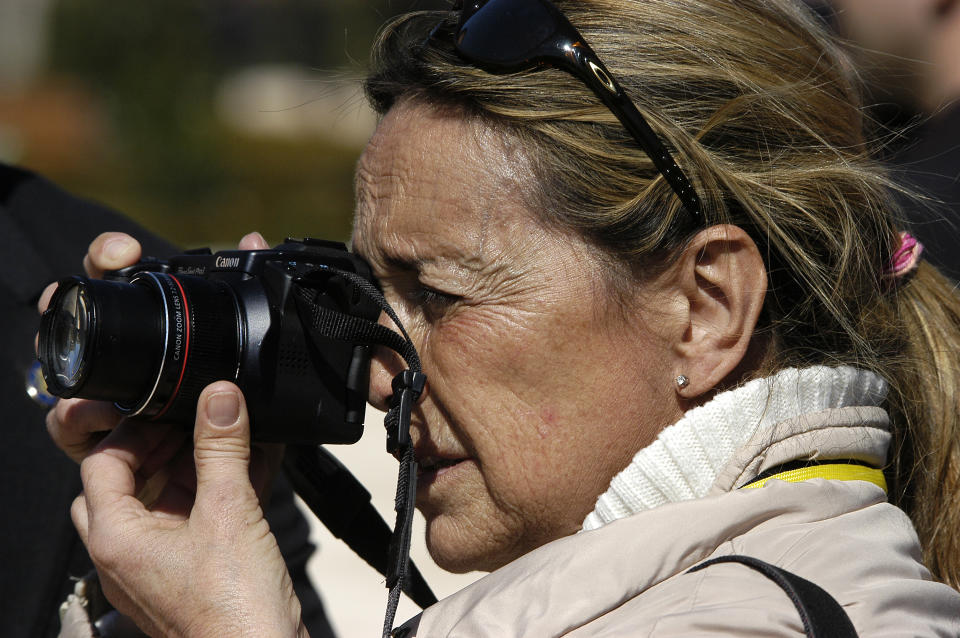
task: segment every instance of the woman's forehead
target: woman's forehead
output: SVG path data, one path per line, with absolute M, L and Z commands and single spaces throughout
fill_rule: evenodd
M 400 103 L 386 114 L 358 163 L 356 178 L 357 205 L 353 245 L 363 254 L 386 249 L 415 253 L 422 243 L 431 243 L 429 251 L 479 257 L 489 248 L 491 231 L 516 223 L 518 215 L 530 216 L 521 201 L 514 171 L 496 141 L 496 136 L 479 131 L 478 123 L 418 105 Z M 421 255 L 407 254 L 397 258 L 416 259 Z

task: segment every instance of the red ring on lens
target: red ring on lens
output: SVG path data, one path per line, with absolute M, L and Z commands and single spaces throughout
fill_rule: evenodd
M 187 296 L 181 283 L 174 275 L 168 275 L 170 279 L 174 281 L 180 291 L 184 312 L 185 336 L 184 352 L 182 358 L 181 369 L 178 380 L 167 402 L 161 410 L 152 419 L 160 419 L 170 407 L 178 395 L 183 379 L 189 355 L 190 345 L 190 335 L 191 315 Z

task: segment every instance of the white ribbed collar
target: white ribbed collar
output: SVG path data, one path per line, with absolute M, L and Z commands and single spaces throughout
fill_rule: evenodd
M 614 477 L 607 491 L 600 496 L 593 512 L 586 517 L 582 530 L 592 530 L 618 519 L 668 503 L 703 497 L 736 450 L 758 432 L 788 419 L 826 409 L 853 406 L 879 406 L 886 397 L 887 383 L 874 373 L 849 367 L 814 366 L 802 369 L 785 369 L 770 377 L 751 381 L 738 388 L 719 394 L 704 405 L 691 409 L 676 423 L 664 429 L 653 443 L 638 452 L 628 467 Z

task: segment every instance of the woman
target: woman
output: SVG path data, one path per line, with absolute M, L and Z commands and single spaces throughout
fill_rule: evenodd
M 419 350 L 429 382 L 413 417 L 413 437 L 421 472 L 417 498 L 428 523 L 428 547 L 439 564 L 451 570 L 490 569 L 490 576 L 428 609 L 404 631 L 422 635 L 798 635 L 804 631 L 796 609 L 775 583 L 739 564 L 686 571 L 712 556 L 746 553 L 819 584 L 844 606 L 860 635 L 956 635 L 960 630 L 958 579 L 958 300 L 935 270 L 917 261 L 919 248 L 901 235 L 882 176 L 870 161 L 847 59 L 806 13 L 789 0 L 670 0 L 567 2 L 493 0 L 446 14 L 412 16 L 388 27 L 376 49 L 367 91 L 384 116 L 358 165 L 354 246 L 370 263 Z M 289 635 L 301 630 L 297 604 L 256 500 L 261 462 L 255 454 L 250 482 L 247 414 L 236 386 L 218 381 L 201 395 L 194 439 L 195 480 L 174 481 L 153 512 L 134 499 L 139 482 L 165 464 L 180 442 L 124 422 L 92 453 L 90 432 L 113 424 L 97 404 L 64 401 L 50 413 L 49 426 L 60 446 L 83 460 L 85 489 L 72 512 L 114 602 L 154 634 Z M 93 242 L 87 264 L 93 272 L 133 262 L 136 244 L 109 234 Z M 381 352 L 371 372 L 371 402 L 383 407 L 401 362 Z M 794 465 L 811 466 L 812 480 L 793 480 Z M 615 92 L 622 82 L 642 117 Z M 193 468 L 181 453 L 172 471 Z

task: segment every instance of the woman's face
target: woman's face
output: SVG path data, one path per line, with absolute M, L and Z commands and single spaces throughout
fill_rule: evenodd
M 673 387 L 670 350 L 658 333 L 656 317 L 669 310 L 654 284 L 647 284 L 628 307 L 618 307 L 604 282 L 597 259 L 584 243 L 565 233 L 545 229 L 522 204 L 521 189 L 529 174 L 522 159 L 484 125 L 409 102 L 400 102 L 386 115 L 362 156 L 357 171 L 358 204 L 353 248 L 368 259 L 421 355 L 428 386 L 413 415 L 413 439 L 421 470 L 416 501 L 427 520 L 427 542 L 434 560 L 449 570 L 493 569 L 549 541 L 577 531 L 612 477 L 680 413 Z M 402 369 L 399 359 L 382 352 L 372 366 L 371 401 L 384 408 L 393 375 Z

